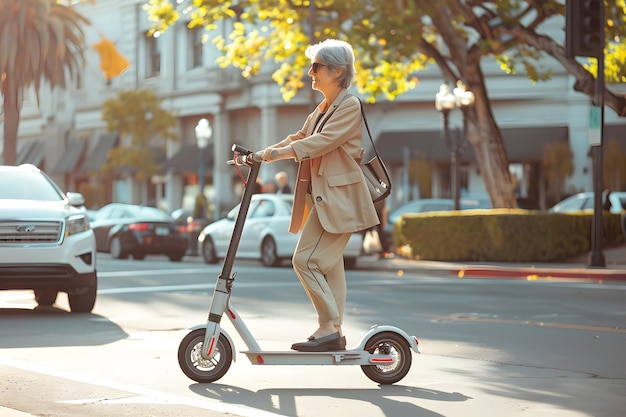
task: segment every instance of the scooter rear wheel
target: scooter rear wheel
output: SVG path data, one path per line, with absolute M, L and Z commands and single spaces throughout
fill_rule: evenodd
M 220 334 L 213 356 L 209 359 L 204 359 L 201 354 L 205 337 L 206 329 L 203 328 L 194 330 L 186 335 L 180 343 L 178 353 L 178 358 L 179 364 L 184 374 L 191 379 L 200 383 L 208 383 L 216 381 L 225 375 L 231 365 L 233 357 L 233 353 L 232 347 L 228 339 L 222 334 Z
M 373 335 L 367 342 L 366 349 L 371 354 L 388 354 L 394 357 L 394 362 L 390 364 L 370 365 L 362 365 L 361 367 L 366 376 L 373 381 L 382 384 L 393 384 L 405 377 L 409 370 L 412 362 L 411 349 L 406 339 L 402 336 L 393 332 L 384 332 Z

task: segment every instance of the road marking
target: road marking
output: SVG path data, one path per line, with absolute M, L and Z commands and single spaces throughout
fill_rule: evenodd
M 518 324 L 542 327 L 582 330 L 598 332 L 617 333 L 626 333 L 626 328 L 591 325 L 573 324 L 550 322 L 545 322 L 529 320 L 517 320 L 492 318 L 475 315 L 449 315 L 427 314 L 420 314 L 418 313 L 414 316 L 425 318 L 431 318 L 440 320 L 459 321 L 471 321 L 485 323 L 510 324 Z
M 13 360 L 0 359 L 0 364 L 6 366 L 50 376 L 126 392 L 132 393 L 143 398 L 132 397 L 125 399 L 115 399 L 116 403 L 125 400 L 129 403 L 169 404 L 184 405 L 242 417 L 286 417 L 285 415 L 223 403 L 191 398 L 123 383 L 111 381 L 82 374 L 49 368 L 39 364 L 34 364 Z M 98 399 L 83 399 L 56 401 L 60 403 L 78 404 L 98 402 L 111 401 L 110 397 Z
M 205 268 L 183 268 L 179 269 L 173 269 L 143 270 L 110 271 L 97 273 L 98 277 L 107 278 L 119 277 L 138 276 L 170 275 L 194 274 L 203 273 L 213 273 L 216 271 L 209 271 Z
M 181 284 L 179 285 L 147 286 L 137 287 L 125 287 L 101 289 L 98 290 L 98 295 L 122 294 L 129 293 L 162 292 L 190 291 L 199 290 L 208 290 L 213 291 L 215 284 Z M 244 288 L 253 288 L 264 287 L 268 288 L 277 287 L 292 287 L 301 286 L 300 282 L 274 282 L 272 283 L 237 283 L 235 287 Z

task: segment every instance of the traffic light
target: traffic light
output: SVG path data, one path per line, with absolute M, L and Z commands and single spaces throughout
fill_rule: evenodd
M 603 55 L 604 43 L 604 0 L 566 0 L 566 51 L 568 58 L 573 58 L 577 56 L 590 57 L 599 57 Z
M 99 53 L 101 62 L 100 69 L 102 70 L 104 77 L 108 80 L 118 76 L 130 66 L 130 62 L 117 50 L 113 42 L 107 39 L 102 39 L 101 41 L 93 45 L 94 49 Z

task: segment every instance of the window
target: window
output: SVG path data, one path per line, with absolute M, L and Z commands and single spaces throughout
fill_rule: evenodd
M 203 66 L 203 48 L 204 46 L 202 40 L 205 32 L 202 27 L 196 27 L 188 30 L 189 60 L 189 69 L 198 68 Z
M 582 208 L 580 209 L 585 210 L 594 209 L 594 206 L 595 202 L 593 196 L 589 197 L 588 197 L 583 200 Z
M 158 37 L 150 36 L 146 38 L 147 68 L 146 77 L 156 77 L 160 75 L 161 57 L 161 51 L 160 42 Z
M 252 214 L 252 218 L 272 217 L 275 212 L 274 203 L 268 200 L 261 200 L 256 208 Z

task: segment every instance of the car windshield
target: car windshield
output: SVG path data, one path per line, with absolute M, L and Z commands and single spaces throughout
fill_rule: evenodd
M 63 201 L 66 197 L 43 175 L 36 172 L 13 171 L 3 172 L 0 176 L 0 199 L 34 200 L 37 201 Z
M 169 222 L 173 221 L 170 215 L 163 211 L 159 209 L 151 207 L 143 206 L 133 206 L 129 208 L 132 214 L 132 217 L 145 221 L 162 221 Z
M 251 213 L 255 213 L 257 207 L 262 203 L 267 208 L 272 207 L 271 211 L 273 215 L 274 201 L 276 201 L 276 204 L 283 205 L 286 214 L 290 215 L 293 201 L 293 196 L 289 195 L 284 195 L 282 198 L 274 200 L 269 200 L 265 199 L 261 197 L 253 199 L 250 204 L 248 211 L 248 217 Z M 226 216 L 227 219 L 232 220 L 236 220 L 240 207 L 240 203 L 230 210 Z M 262 215 L 258 212 L 255 217 L 267 216 L 269 214 L 266 212 Z

